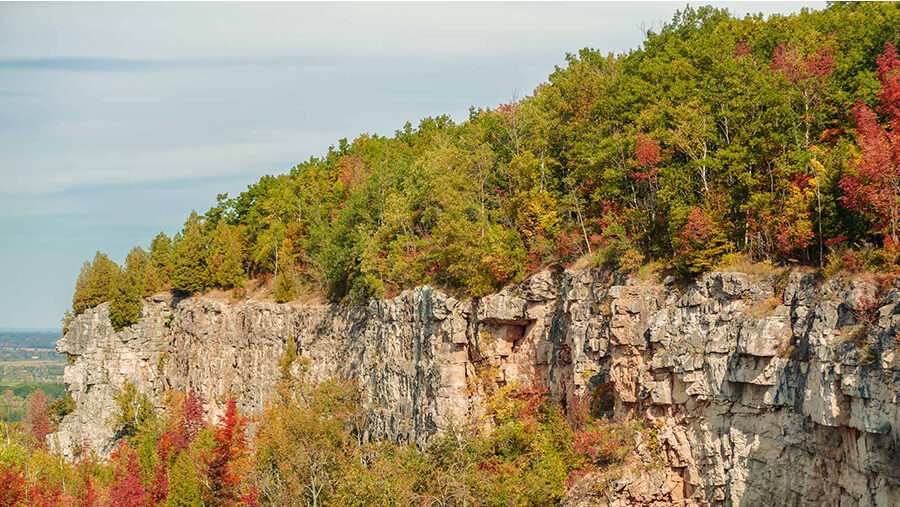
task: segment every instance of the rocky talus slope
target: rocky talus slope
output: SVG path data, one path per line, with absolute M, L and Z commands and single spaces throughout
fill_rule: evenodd
M 274 387 L 287 340 L 292 337 L 318 377 L 336 375 L 358 379 L 367 391 L 374 435 L 425 444 L 431 436 L 476 411 L 483 382 L 539 382 L 564 404 L 597 387 L 613 394 L 613 417 L 641 419 L 656 431 L 662 454 L 659 464 L 621 476 L 602 494 L 584 483 L 571 504 L 654 505 L 900 505 L 900 365 L 897 334 L 900 324 L 900 290 L 857 280 L 820 281 L 814 274 L 797 273 L 759 280 L 742 273 L 711 273 L 688 285 L 632 280 L 611 283 L 599 272 L 544 271 L 495 295 L 461 302 L 427 286 L 357 308 L 252 302 L 226 304 L 202 297 L 175 300 L 163 295 L 146 302 L 140 323 L 115 334 L 109 322 L 107 303 L 87 311 L 76 319 L 57 347 L 72 358 L 64 376 L 77 407 L 63 422 L 53 442 L 66 453 L 81 445 L 108 452 L 114 432 L 105 421 L 113 409 L 112 395 L 126 379 L 158 401 L 166 390 L 194 388 L 205 396 L 211 416 L 222 412 L 226 398 L 236 394 L 243 411 L 259 412 Z

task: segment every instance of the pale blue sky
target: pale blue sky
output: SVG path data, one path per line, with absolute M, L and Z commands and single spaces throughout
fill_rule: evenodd
M 0 3 L 0 281 L 0 327 L 56 327 L 71 302 L 71 293 L 81 264 L 100 249 L 119 263 L 134 245 L 146 246 L 156 232 L 176 233 L 191 209 L 206 210 L 220 192 L 238 193 L 264 174 L 282 173 L 298 162 L 326 152 L 329 145 L 364 132 L 390 135 L 408 121 L 445 113 L 462 122 L 470 106 L 489 107 L 509 100 L 515 92 L 526 96 L 562 62 L 565 54 L 586 46 L 620 53 L 640 44 L 644 30 L 670 18 L 684 3 L 366 4 L 174 4 Z M 734 12 L 796 12 L 803 6 L 822 8 L 825 2 L 726 4 Z

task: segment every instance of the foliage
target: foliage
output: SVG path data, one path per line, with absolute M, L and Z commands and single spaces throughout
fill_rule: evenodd
M 117 430 L 117 434 L 121 437 L 134 437 L 140 428 L 146 428 L 154 424 L 156 417 L 153 405 L 146 395 L 138 391 L 136 386 L 126 380 L 113 398 L 116 404 L 116 411 L 108 422 Z
M 838 3 L 820 11 L 787 16 L 732 18 L 725 9 L 686 7 L 658 30 L 649 30 L 641 47 L 615 56 L 586 48 L 570 56 L 531 95 L 488 109 L 471 109 L 468 121 L 457 124 L 444 115 L 407 124 L 390 137 L 363 135 L 352 141 L 345 140 L 279 176 L 266 176 L 232 199 L 223 193 L 205 215 L 192 214 L 171 244 L 165 235 L 157 236 L 150 248 L 152 286 L 187 293 L 240 286 L 244 276 L 272 278 L 275 300 L 285 303 L 301 292 L 322 292 L 334 301 L 361 302 L 428 282 L 461 296 L 482 296 L 550 264 L 570 264 L 581 258 L 605 268 L 635 271 L 645 262 L 654 262 L 687 277 L 713 268 L 725 254 L 742 254 L 754 262 L 824 264 L 830 238 L 845 236 L 853 242 L 895 243 L 898 217 L 896 128 L 900 83 L 895 45 L 900 6 L 894 3 Z M 87 298 L 80 283 L 74 313 L 103 299 Z
M 872 213 L 875 217 L 876 228 L 892 243 L 898 243 L 900 231 L 900 60 L 895 46 L 889 42 L 886 49 L 878 58 L 878 74 L 882 88 L 878 95 L 885 125 L 879 124 L 877 114 L 861 101 L 853 110 L 857 128 L 857 135 L 862 153 L 860 158 L 854 165 L 857 174 L 845 174 L 839 184 L 846 194 L 840 199 L 850 208 Z
M 244 274 L 242 264 L 242 253 L 239 231 L 224 221 L 219 221 L 212 233 L 212 239 L 207 264 L 209 266 L 211 282 L 215 286 L 227 289 L 243 286 Z
M 86 262 L 83 266 L 77 281 L 73 299 L 73 310 L 76 315 L 103 302 L 110 300 L 113 296 L 120 271 L 119 267 L 104 254 L 97 252 L 92 262 Z
M 117 449 L 111 454 L 110 459 L 115 471 L 115 479 L 109 491 L 109 501 L 111 505 L 126 507 L 144 507 L 148 501 L 148 495 L 142 480 L 138 455 L 125 440 L 119 442 Z
M 192 213 L 185 224 L 182 236 L 176 239 L 173 255 L 171 281 L 172 287 L 175 291 L 189 294 L 205 290 L 209 285 L 209 272 L 206 260 L 208 245 L 208 240 L 204 232 L 205 223 L 199 215 Z
M 54 430 L 55 422 L 52 418 L 49 403 L 49 398 L 40 390 L 35 390 L 28 398 L 26 402 L 26 413 L 25 422 L 27 431 L 40 445 L 44 444 L 46 437 Z
M 142 298 L 144 294 L 148 268 L 150 261 L 149 254 L 139 247 L 135 247 L 126 258 L 126 267 L 116 281 L 115 288 L 109 310 L 110 320 L 115 330 L 119 331 L 123 328 L 138 322 L 142 307 Z
M 255 489 L 245 483 L 241 468 L 248 469 L 249 450 L 245 432 L 246 419 L 239 416 L 234 398 L 227 403 L 226 411 L 220 420 L 214 431 L 213 436 L 215 443 L 212 454 L 206 461 L 210 500 L 208 504 L 228 506 L 240 504 L 255 504 L 256 495 Z

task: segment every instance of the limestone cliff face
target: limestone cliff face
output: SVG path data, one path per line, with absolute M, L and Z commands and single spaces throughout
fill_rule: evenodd
M 358 308 L 250 302 L 227 304 L 200 297 L 177 300 L 161 296 L 146 302 L 140 324 L 114 334 L 105 304 L 79 315 L 57 347 L 73 359 L 64 376 L 78 408 L 63 421 L 54 441 L 65 452 L 80 444 L 108 452 L 113 434 L 105 420 L 113 409 L 112 394 L 126 379 L 157 401 L 166 390 L 193 388 L 204 395 L 210 415 L 219 415 L 228 396 L 236 396 L 243 411 L 259 412 L 273 389 L 288 336 L 295 339 L 317 377 L 340 376 L 357 379 L 365 388 L 371 410 L 372 434 L 424 445 L 432 435 L 477 411 L 481 381 L 541 383 L 564 405 L 598 385 L 613 392 L 615 418 L 636 417 L 657 428 L 664 452 L 663 466 L 619 479 L 612 498 L 582 494 L 572 504 L 842 505 L 900 505 L 900 364 L 897 335 L 900 324 L 900 290 L 861 281 L 818 281 L 813 274 L 792 273 L 787 279 L 754 280 L 742 273 L 712 273 L 687 286 L 631 280 L 610 283 L 599 272 L 544 271 L 515 286 L 476 301 L 458 301 L 426 286 Z

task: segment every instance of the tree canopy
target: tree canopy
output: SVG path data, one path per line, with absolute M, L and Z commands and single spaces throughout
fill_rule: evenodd
M 658 31 L 648 31 L 641 47 L 620 55 L 587 48 L 570 55 L 532 95 L 487 109 L 472 108 L 468 120 L 458 124 L 443 115 L 408 124 L 389 137 L 365 134 L 352 141 L 341 140 L 326 153 L 293 167 L 286 175 L 265 176 L 235 198 L 224 193 L 204 215 L 193 213 L 173 240 L 160 234 L 151 244 L 147 287 L 193 293 L 215 287 L 239 290 L 247 277 L 273 277 L 276 300 L 290 301 L 302 286 L 337 301 L 358 302 L 430 283 L 461 296 L 482 296 L 549 264 L 569 264 L 581 258 L 610 269 L 632 269 L 652 260 L 686 277 L 714 268 L 735 255 L 758 261 L 823 265 L 852 245 L 892 249 L 898 230 L 897 149 L 900 68 L 896 53 L 900 8 L 896 3 L 838 3 L 821 10 L 786 16 L 732 18 L 724 8 L 686 7 Z M 104 299 L 115 269 L 100 253 L 79 280 L 73 307 L 76 314 Z M 863 257 L 876 268 L 895 272 L 897 259 L 885 250 Z

